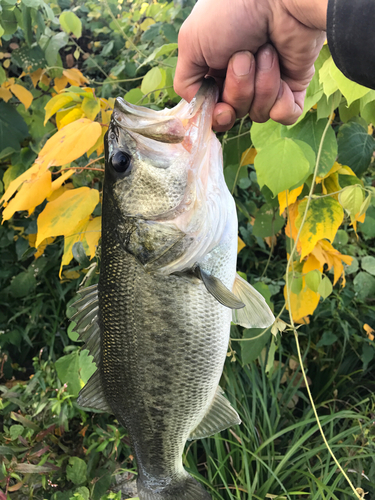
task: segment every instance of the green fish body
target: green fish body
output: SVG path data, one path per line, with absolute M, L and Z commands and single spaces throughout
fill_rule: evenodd
M 241 421 L 222 393 L 219 382 L 227 352 L 231 320 L 246 327 L 265 327 L 272 323 L 274 318 L 263 298 L 245 281 L 236 274 L 237 236 L 236 206 L 224 182 L 220 144 L 211 130 L 211 114 L 217 98 L 217 87 L 206 81 L 191 104 L 182 102 L 172 110 L 155 111 L 131 105 L 122 100 L 117 100 L 106 142 L 106 166 L 102 213 L 101 271 L 99 285 L 82 290 L 76 317 L 82 338 L 94 356 L 98 369 L 81 392 L 79 402 L 82 406 L 111 412 L 129 432 L 138 467 L 138 493 L 140 500 L 210 500 L 210 495 L 182 467 L 182 453 L 187 440 L 207 437 Z

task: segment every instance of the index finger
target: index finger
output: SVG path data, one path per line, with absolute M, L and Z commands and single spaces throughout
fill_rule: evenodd
M 178 40 L 178 45 L 179 49 L 177 65 L 174 80 L 174 88 L 175 92 L 188 102 L 192 100 L 199 89 L 201 85 L 202 81 L 209 70 L 209 68 L 204 59 L 203 55 L 195 50 L 192 34 L 185 21 L 180 30 Z

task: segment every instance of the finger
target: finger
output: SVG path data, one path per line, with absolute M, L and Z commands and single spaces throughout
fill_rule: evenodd
M 278 97 L 274 105 L 270 111 L 269 115 L 271 119 L 284 125 L 291 125 L 296 122 L 303 111 L 303 104 L 306 91 L 296 92 L 293 93 L 289 86 L 285 81 L 281 80 L 281 83 Z
M 236 112 L 233 107 L 226 103 L 220 102 L 214 108 L 212 124 L 214 130 L 218 132 L 224 132 L 228 130 L 233 126 L 236 119 Z
M 193 37 L 192 31 L 194 28 L 194 24 L 189 23 L 189 17 L 182 26 L 180 30 L 178 38 L 179 52 L 175 76 L 174 79 L 174 89 L 176 93 L 189 102 L 193 99 L 200 87 L 203 79 L 208 72 L 209 68 L 206 63 L 201 52 L 194 49 L 194 45 L 190 41 Z
M 280 87 L 280 72 L 277 53 L 271 44 L 266 44 L 260 48 L 255 57 L 256 64 L 255 81 L 255 91 L 253 101 L 250 110 L 250 117 L 253 121 L 263 123 L 269 119 L 269 113 L 277 98 Z
M 222 101 L 232 106 L 236 112 L 237 119 L 246 116 L 251 106 L 254 94 L 255 61 L 252 53 L 248 51 L 242 51 L 233 55 L 229 62 L 224 85 L 224 90 L 222 96 Z

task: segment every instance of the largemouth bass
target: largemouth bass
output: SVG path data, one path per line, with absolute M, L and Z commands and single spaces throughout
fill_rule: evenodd
M 211 496 L 182 467 L 182 453 L 187 440 L 204 438 L 241 422 L 218 385 L 227 352 L 231 320 L 246 327 L 267 327 L 275 320 L 262 296 L 236 273 L 237 241 L 237 220 L 235 203 L 224 181 L 221 146 L 211 128 L 212 112 L 218 96 L 217 86 L 207 79 L 191 104 L 182 101 L 172 110 L 154 111 L 117 99 L 106 139 L 106 158 L 102 216 L 101 267 L 99 285 L 81 290 L 75 318 L 80 335 L 96 361 L 97 370 L 80 393 L 79 405 L 111 412 L 129 432 L 138 467 L 137 487 L 140 500 L 208 500 Z

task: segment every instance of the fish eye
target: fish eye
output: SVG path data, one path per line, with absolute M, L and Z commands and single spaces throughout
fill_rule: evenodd
M 113 156 L 111 160 L 111 162 L 112 166 L 116 172 L 127 175 L 130 175 L 131 171 L 131 156 L 126 153 L 121 151 L 117 151 Z

